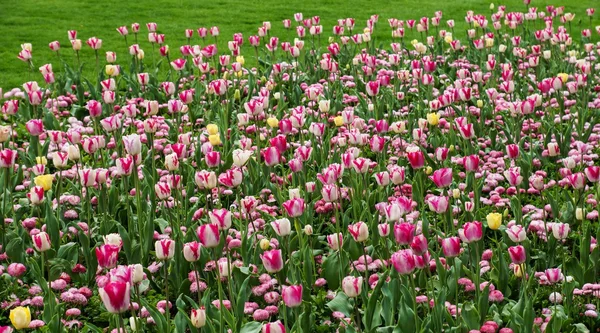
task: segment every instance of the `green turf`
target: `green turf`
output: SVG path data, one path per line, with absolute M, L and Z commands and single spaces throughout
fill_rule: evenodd
M 454 19 L 457 24 L 456 30 L 459 37 L 464 36 L 464 17 L 467 10 L 473 10 L 478 13 L 489 14 L 489 0 L 442 1 L 438 0 L 400 1 L 375 0 L 367 1 L 350 0 L 342 1 L 289 0 L 267 1 L 223 1 L 189 0 L 123 1 L 107 0 L 103 1 L 65 0 L 27 0 L 5 1 L 0 6 L 0 87 L 7 89 L 20 85 L 29 79 L 27 65 L 16 58 L 22 42 L 33 43 L 33 61 L 36 68 L 51 61 L 57 70 L 58 61 L 48 47 L 48 43 L 54 40 L 60 41 L 64 58 L 71 63 L 73 54 L 67 36 L 67 30 L 75 29 L 84 43 L 88 37 L 94 36 L 103 39 L 102 55 L 107 51 L 116 51 L 119 62 L 128 64 L 129 60 L 122 37 L 114 30 L 119 26 L 137 22 L 141 24 L 140 45 L 146 52 L 146 61 L 151 63 L 151 48 L 147 40 L 146 22 L 157 22 L 160 33 L 166 34 L 166 42 L 171 48 L 174 58 L 180 56 L 178 47 L 186 43 L 183 29 L 217 25 L 221 29 L 220 44 L 221 51 L 226 51 L 226 43 L 235 32 L 243 32 L 246 45 L 248 35 L 255 34 L 262 21 L 272 21 L 272 34 L 286 40 L 294 33 L 283 30 L 281 19 L 292 18 L 295 12 L 302 12 L 307 17 L 319 14 L 324 29 L 323 40 L 332 35 L 332 27 L 338 18 L 352 17 L 356 18 L 356 27 L 362 29 L 370 15 L 379 13 L 380 19 L 374 38 L 388 46 L 391 39 L 387 19 L 391 17 L 402 19 L 418 19 L 423 16 L 432 17 L 435 11 L 443 10 L 443 29 L 447 19 Z M 594 7 L 598 10 L 594 19 L 594 25 L 600 24 L 600 4 L 599 0 L 551 1 L 532 0 L 532 6 L 544 7 L 549 4 L 566 6 L 565 11 L 577 14 L 573 26 L 576 36 L 583 27 L 589 27 L 589 22 L 585 14 L 585 8 Z M 94 53 L 84 44 L 81 58 L 86 62 L 86 75 L 94 68 Z M 496 4 L 506 4 L 508 11 L 514 10 L 523 11 L 524 6 L 521 0 L 508 0 Z M 254 52 L 246 47 L 243 51 L 247 58 L 253 57 Z M 201 40 L 196 35 L 191 44 L 200 44 Z M 42 82 L 42 77 L 36 72 L 36 79 Z M 594 31 L 594 42 L 599 39 Z

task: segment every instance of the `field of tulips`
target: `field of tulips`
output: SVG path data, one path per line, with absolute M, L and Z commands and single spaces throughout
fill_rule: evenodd
M 103 47 L 103 40 L 70 30 L 47 45 L 56 54 L 53 63 L 36 64 L 36 45 L 23 43 L 17 56 L 30 70 L 18 73 L 23 86 L 0 92 L 0 213 L 0 332 L 204 332 L 208 333 L 355 332 L 400 333 L 425 332 L 600 332 L 600 231 L 598 201 L 600 194 L 600 26 L 593 27 L 594 7 L 577 14 L 557 5 L 537 8 L 527 1 L 516 8 L 492 5 L 487 13 L 467 12 L 464 17 L 446 17 L 440 10 L 430 17 L 403 20 L 375 15 L 364 23 L 348 17 L 330 23 L 298 13 L 282 22 L 263 22 L 253 34 L 220 35 L 218 26 L 166 32 L 184 34 L 188 44 L 169 47 L 157 23 L 135 23 L 115 28 L 114 35 L 130 52 L 117 54 Z M 374 38 L 374 31 L 388 30 L 393 42 L 385 44 Z M 287 29 L 286 37 L 277 38 L 270 28 L 277 24 Z M 455 33 L 455 21 L 464 20 L 470 29 Z M 84 49 L 93 50 L 93 58 L 81 57 Z M 584 30 L 573 27 L 576 15 Z

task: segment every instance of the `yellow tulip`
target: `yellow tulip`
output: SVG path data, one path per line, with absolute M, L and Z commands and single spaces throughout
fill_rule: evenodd
M 484 105 L 482 100 L 477 100 L 477 107 L 481 108 Z
M 239 89 L 236 89 L 234 92 L 234 98 L 235 100 L 239 100 L 241 96 L 241 93 Z
M 34 182 L 36 186 L 40 186 L 46 191 L 50 190 L 52 187 L 53 177 L 54 179 L 53 175 L 41 175 L 34 178 Z
M 219 133 L 219 130 L 217 125 L 215 124 L 208 124 L 206 128 L 209 135 L 215 135 Z
M 246 63 L 245 62 L 244 56 L 240 56 L 242 55 L 236 57 L 236 62 L 240 63 L 242 66 Z
M 29 328 L 29 325 L 31 321 L 31 315 L 30 311 L 28 307 L 23 307 L 19 306 L 11 310 L 9 315 L 12 325 L 18 330 Z
M 270 117 L 267 119 L 267 123 L 271 128 L 275 128 L 278 127 L 279 123 L 278 119 L 274 117 Z
M 439 122 L 440 117 L 438 113 L 428 113 L 427 116 L 427 121 L 430 125 L 435 126 L 436 126 L 440 123 Z
M 261 238 L 260 244 L 260 248 L 263 250 L 268 250 L 270 246 L 270 244 L 269 240 L 263 238 L 262 240 Z
M 486 218 L 487 220 L 488 227 L 493 230 L 498 230 L 502 222 L 502 214 L 498 213 L 489 213 Z
M 36 164 L 46 165 L 47 163 L 47 158 L 43 156 L 39 156 L 37 157 L 36 158 Z
M 213 146 L 217 146 L 222 144 L 222 142 L 219 134 L 215 134 L 213 135 L 209 135 L 209 141 Z
M 556 75 L 561 79 L 561 81 L 564 83 L 566 83 L 568 79 L 569 75 L 566 73 L 560 73 Z
M 343 123 L 343 118 L 342 116 L 338 116 L 334 118 L 334 122 L 337 127 L 342 126 L 344 122 Z
M 433 170 L 431 166 L 427 166 L 425 169 L 425 171 L 426 175 L 430 175 L 433 171 Z

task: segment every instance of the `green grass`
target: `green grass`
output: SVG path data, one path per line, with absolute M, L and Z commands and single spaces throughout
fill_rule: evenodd
M 78 37 L 84 42 L 82 58 L 86 63 L 86 76 L 94 67 L 93 51 L 84 43 L 88 37 L 95 36 L 103 40 L 102 59 L 105 51 L 117 51 L 118 62 L 128 65 L 129 59 L 122 37 L 114 30 L 119 26 L 137 22 L 141 24 L 140 44 L 146 53 L 146 61 L 151 62 L 151 48 L 147 40 L 146 22 L 157 22 L 160 33 L 166 34 L 166 42 L 171 48 L 174 59 L 180 55 L 178 47 L 186 43 L 183 29 L 217 25 L 221 29 L 220 50 L 225 53 L 227 42 L 235 32 L 242 32 L 245 39 L 256 31 L 263 21 L 272 21 L 272 34 L 286 40 L 295 35 L 284 30 L 280 20 L 293 17 L 294 12 L 303 12 L 305 17 L 319 15 L 324 29 L 323 40 L 332 35 L 332 27 L 338 18 L 356 17 L 356 27 L 362 29 L 370 15 L 379 13 L 380 19 L 374 38 L 388 47 L 391 38 L 387 19 L 391 17 L 402 19 L 418 19 L 423 16 L 432 16 L 436 10 L 443 10 L 443 30 L 447 19 L 455 19 L 457 35 L 464 38 L 464 17 L 467 10 L 473 10 L 478 13 L 489 14 L 490 0 L 441 1 L 437 0 L 414 1 L 400 0 L 395 1 L 381 0 L 362 1 L 356 0 L 337 1 L 325 0 L 272 0 L 259 2 L 235 0 L 225 1 L 188 0 L 124 1 L 107 0 L 103 1 L 73 0 L 20 0 L 16 1 L 5 1 L 0 6 L 0 86 L 7 90 L 31 79 L 26 65 L 17 58 L 21 43 L 28 42 L 33 44 L 33 60 L 36 70 L 35 80 L 43 81 L 36 68 L 51 61 L 58 73 L 58 60 L 48 47 L 48 43 L 55 40 L 60 41 L 64 59 L 72 64 L 73 54 L 67 36 L 67 30 L 75 29 L 79 32 Z M 595 6 L 598 11 L 593 25 L 600 25 L 600 7 L 597 0 L 558 1 L 533 0 L 532 6 L 565 5 L 565 12 L 576 13 L 573 36 L 578 36 L 581 29 L 590 25 L 585 13 L 586 8 Z M 506 4 L 508 11 L 523 11 L 524 6 L 521 0 L 507 0 L 495 4 Z M 247 47 L 241 52 L 251 59 L 254 53 Z M 196 36 L 191 44 L 200 44 L 201 40 Z M 599 37 L 594 33 L 594 41 Z

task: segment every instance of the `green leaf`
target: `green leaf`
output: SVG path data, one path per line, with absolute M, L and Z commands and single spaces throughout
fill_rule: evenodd
M 263 325 L 259 322 L 253 321 L 247 323 L 241 328 L 240 333 L 257 333 L 261 331 Z
M 353 308 L 349 299 L 346 294 L 342 292 L 338 292 L 335 298 L 326 304 L 327 307 L 333 311 L 338 311 L 344 314 L 345 316 L 350 317 Z
M 324 259 L 322 266 L 323 272 L 322 276 L 324 277 L 327 282 L 328 288 L 335 290 L 339 288 L 341 282 L 340 279 L 340 275 L 339 271 L 343 268 L 341 267 L 339 251 L 332 254 Z
M 467 303 L 463 305 L 463 310 L 462 308 L 461 316 L 469 329 L 478 329 L 480 326 L 480 322 L 479 324 L 480 317 L 479 313 L 472 303 Z

